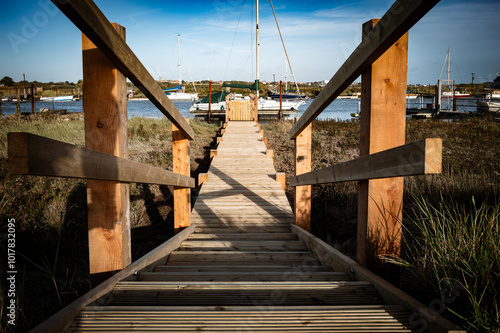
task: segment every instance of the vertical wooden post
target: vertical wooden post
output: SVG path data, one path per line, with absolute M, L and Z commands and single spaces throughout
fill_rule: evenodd
M 16 109 L 16 115 L 19 116 L 20 116 L 21 111 L 20 102 L 20 89 L 17 89 L 16 104 L 15 111 Z
M 279 115 L 279 119 L 282 119 L 283 115 L 282 106 L 282 81 L 280 81 L 280 102 Z
M 312 124 L 310 124 L 295 138 L 295 175 L 302 174 L 311 171 L 311 140 Z M 294 208 L 295 224 L 307 231 L 311 231 L 311 187 L 310 185 L 303 186 L 295 186 L 295 204 Z M 297 122 L 298 118 L 297 116 L 294 121 Z
M 275 175 L 276 181 L 279 181 L 282 186 L 283 190 L 286 190 L 286 174 L 284 173 L 276 173 L 276 177 Z
M 212 82 L 210 79 L 209 84 L 209 96 L 208 113 L 208 121 L 210 124 L 211 120 L 211 102 L 212 86 Z
M 408 32 L 371 65 L 371 67 L 362 75 L 360 156 L 371 154 L 405 144 L 406 97 L 407 79 L 407 66 Z M 360 263 L 373 269 L 385 268 L 378 256 L 382 254 L 400 254 L 402 204 L 403 192 L 403 177 L 363 181 L 359 182 L 357 259 Z M 363 37 L 377 24 L 378 20 L 374 19 L 369 21 L 363 25 Z
M 254 120 L 258 125 L 258 99 L 256 95 L 251 94 L 250 96 L 252 97 L 254 103 L 253 104 L 253 116 Z
M 173 171 L 182 175 L 190 176 L 189 141 L 177 127 L 172 124 L 173 161 Z M 191 199 L 191 188 L 186 188 L 174 187 L 174 228 L 176 233 L 182 230 L 190 225 Z
M 34 84 L 32 84 L 31 89 L 31 97 L 32 95 L 31 102 L 32 110 L 32 114 L 35 114 L 36 111 L 35 110 L 36 106 L 35 108 L 35 88 Z
M 127 127 L 126 79 L 116 68 L 112 62 L 84 35 L 82 35 L 84 95 L 84 114 L 86 147 L 95 150 L 121 157 L 128 158 Z M 131 260 L 130 228 L 129 213 L 129 185 L 108 181 L 87 180 L 89 250 L 90 272 L 93 276 L 93 281 L 100 282 L 108 276 L 111 271 L 119 270 L 130 264 Z M 122 38 L 125 38 L 125 28 L 117 24 L 113 25 Z
M 225 118 L 225 122 L 228 123 L 230 119 L 230 115 L 231 101 L 231 94 L 229 94 L 228 96 L 227 94 L 225 101 L 226 101 Z

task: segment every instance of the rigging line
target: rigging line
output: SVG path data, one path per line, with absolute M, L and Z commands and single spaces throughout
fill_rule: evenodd
M 282 35 L 278 22 L 277 18 L 272 1 L 273 0 L 270 0 L 271 5 L 274 16 L 277 26 L 282 43 L 289 66 L 296 86 L 297 91 L 300 97 L 300 91 L 294 74 L 288 55 Z
M 446 63 L 448 56 L 448 51 L 447 54 L 443 63 L 443 65 L 440 73 L 439 80 L 441 80 L 441 77 Z
M 187 59 L 187 57 L 185 55 L 184 50 L 182 44 L 180 44 L 181 46 L 181 50 L 185 60 L 187 68 L 188 68 L 188 72 L 190 76 L 191 80 L 195 93 L 197 93 L 196 87 L 195 86 L 194 81 L 191 74 L 189 66 Z
M 175 54 L 175 48 L 174 47 L 172 48 L 174 51 L 170 53 L 172 54 L 171 55 L 170 58 L 168 62 L 166 74 L 165 78 L 166 76 L 167 80 L 169 77 L 170 67 L 171 61 L 173 57 L 174 52 Z
M 224 38 L 225 30 L 223 30 L 218 41 L 216 46 L 215 49 L 218 50 L 221 44 L 221 42 Z M 228 21 L 231 21 L 231 19 L 237 5 L 238 1 L 236 1 L 233 7 L 229 16 Z M 213 64 L 214 62 L 214 58 L 216 54 L 216 52 L 213 52 L 212 55 L 211 59 L 209 63 L 209 64 Z
M 460 78 L 460 81 L 463 82 L 464 82 L 464 81 L 458 68 L 457 63 L 455 60 L 454 56 L 450 53 L 453 61 L 452 61 L 454 64 L 458 74 Z
M 223 81 L 225 80 L 226 72 L 227 74 L 227 69 L 229 65 L 229 60 L 231 57 L 232 52 L 234 45 L 234 44 L 238 30 L 242 14 L 244 8 L 245 0 L 244 0 L 241 9 L 236 28 L 235 34 L 234 34 L 232 42 L 231 47 L 226 64 L 226 66 L 223 77 Z

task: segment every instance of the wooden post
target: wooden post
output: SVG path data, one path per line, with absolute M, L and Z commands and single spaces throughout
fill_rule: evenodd
M 360 156 L 371 154 L 405 144 L 406 97 L 408 33 L 406 33 L 377 60 L 371 66 L 362 76 Z M 385 268 L 378 256 L 384 254 L 400 254 L 401 225 L 403 188 L 403 177 L 359 181 L 358 222 L 357 258 L 361 264 L 374 269 Z M 374 19 L 369 21 L 363 25 L 363 37 L 377 24 L 378 20 Z
M 260 140 L 264 142 L 266 149 L 268 147 L 267 142 L 268 144 L 268 138 L 264 138 L 264 137 Z
M 271 157 L 271 159 L 274 159 L 274 151 L 271 149 L 266 149 L 266 155 Z
M 127 125 L 126 78 L 119 72 L 111 61 L 84 35 L 82 35 L 84 95 L 85 95 L 84 108 L 85 140 L 87 148 L 121 157 L 128 158 Z M 130 228 L 129 213 L 129 185 L 110 181 L 87 180 L 87 187 L 89 252 L 90 264 L 90 272 L 93 276 L 93 281 L 98 283 L 103 281 L 112 271 L 120 270 L 130 264 L 131 260 Z M 113 25 L 120 35 L 125 39 L 125 28 L 115 23 Z
M 208 121 L 210 124 L 211 120 L 211 102 L 212 86 L 212 82 L 210 79 L 209 84 L 209 96 L 208 113 Z
M 309 124 L 295 139 L 295 175 L 297 175 L 311 171 L 311 140 L 312 124 Z M 303 186 L 295 186 L 295 206 L 294 208 L 295 224 L 307 231 L 311 230 L 311 185 L 307 185 Z M 297 116 L 294 121 L 297 122 L 298 118 Z
M 229 94 L 228 96 L 227 94 L 225 101 L 226 101 L 225 118 L 225 122 L 228 123 L 230 119 L 230 115 L 231 101 L 231 94 Z
M 283 110 L 282 112 L 282 81 L 280 81 L 280 101 L 279 115 L 278 115 L 280 120 L 281 118 L 282 120 L 283 115 L 282 114 Z
M 35 114 L 36 113 L 35 100 L 35 88 L 34 84 L 32 84 L 31 91 L 31 97 L 32 95 L 31 102 L 32 110 L 32 114 Z
M 210 152 L 210 159 L 211 159 L 215 156 L 217 155 L 217 150 L 215 149 L 211 149 Z
M 198 176 L 198 187 L 200 187 L 203 183 L 208 181 L 208 173 L 199 173 Z
M 18 115 L 19 117 L 21 112 L 20 101 L 20 89 L 17 89 L 17 92 L 16 106 L 15 108 L 17 117 Z
M 283 190 L 287 189 L 286 188 L 286 174 L 284 173 L 276 173 L 276 177 L 275 175 L 276 181 L 279 181 L 282 186 Z
M 173 172 L 181 174 L 181 175 L 190 176 L 189 140 L 184 135 L 176 126 L 172 124 L 173 161 Z M 189 188 L 174 187 L 174 227 L 176 234 L 190 225 L 191 199 L 191 189 Z
M 250 94 L 250 96 L 253 100 L 253 117 L 254 121 L 258 124 L 258 99 L 255 94 Z

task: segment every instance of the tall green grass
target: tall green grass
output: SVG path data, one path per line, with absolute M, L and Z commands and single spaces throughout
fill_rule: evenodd
M 448 202 L 442 197 L 438 204 L 431 204 L 424 198 L 415 198 L 415 217 L 404 221 L 406 250 L 401 258 L 391 257 L 385 259 L 403 267 L 410 276 L 406 281 L 411 283 L 413 289 L 433 291 L 440 295 L 440 305 L 464 324 L 469 332 L 500 332 L 500 312 L 498 301 L 500 297 L 500 204 L 477 203 L 474 198 L 465 203 Z

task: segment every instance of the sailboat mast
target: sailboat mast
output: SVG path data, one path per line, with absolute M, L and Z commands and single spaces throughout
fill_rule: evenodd
M 260 85 L 259 80 L 259 0 L 256 0 L 256 83 L 258 84 L 256 94 L 257 98 L 259 98 Z
M 179 75 L 179 85 L 182 85 L 181 72 L 181 59 L 180 42 L 180 34 L 178 34 L 178 59 Z
M 448 60 L 448 65 L 447 76 L 448 86 L 450 83 L 450 47 L 448 50 L 448 56 L 447 54 Z

